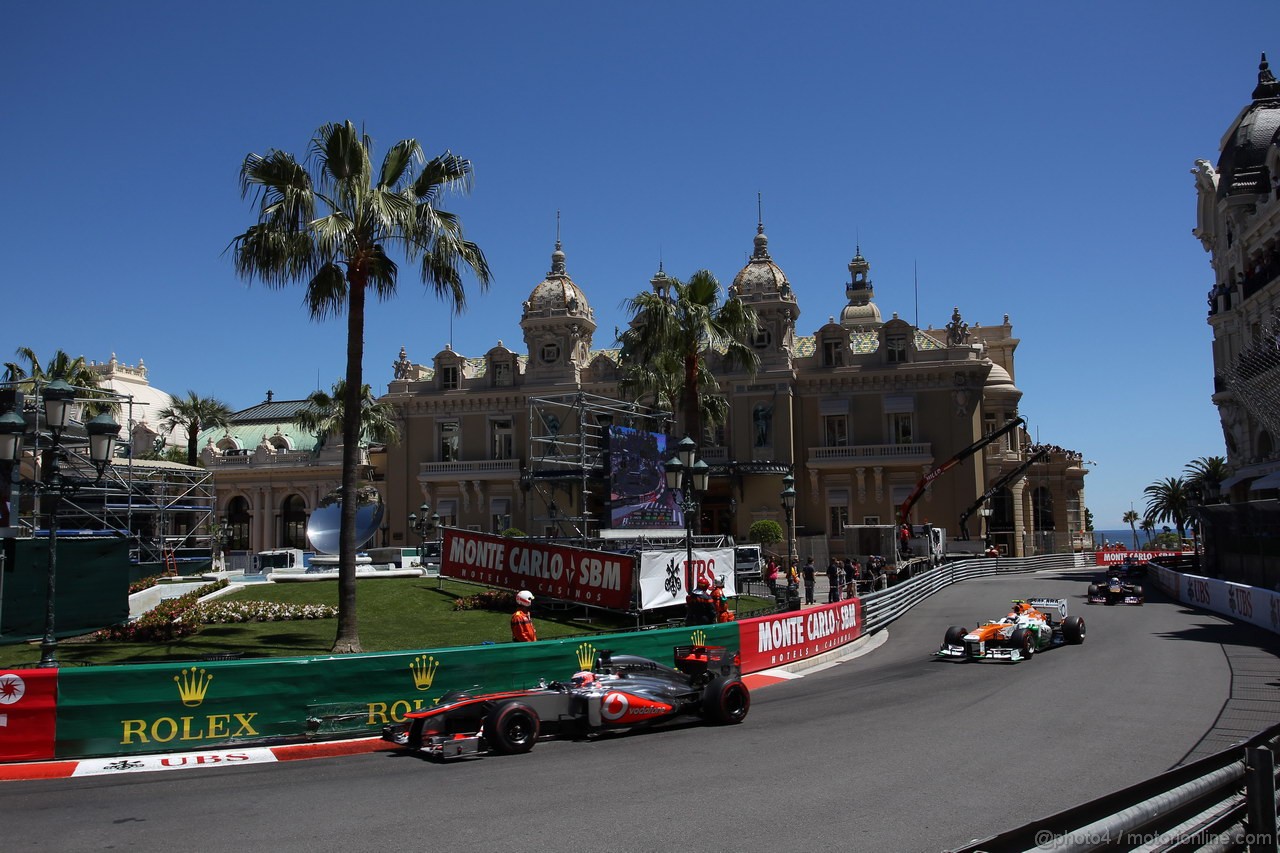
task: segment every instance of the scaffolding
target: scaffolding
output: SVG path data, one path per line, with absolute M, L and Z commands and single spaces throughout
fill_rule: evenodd
M 115 456 L 100 475 L 88 456 L 88 436 L 84 424 L 90 412 L 105 409 L 122 421 L 121 435 L 130 436 L 137 424 L 132 397 L 100 389 L 77 388 L 76 401 L 81 407 L 80 419 L 74 419 L 55 439 L 43 423 L 41 393 L 47 382 L 0 383 L 0 410 L 13 410 L 27 421 L 27 452 L 6 483 L 12 511 L 6 534 L 19 538 L 47 538 L 51 526 L 56 524 L 59 538 L 115 536 L 129 540 L 130 561 L 137 567 L 137 577 L 175 570 L 183 574 L 199 572 L 212 564 L 215 499 L 212 475 L 205 469 L 172 462 Z M 51 453 L 57 453 L 62 486 L 58 500 L 51 499 L 41 473 Z M 117 444 L 117 451 L 130 452 L 128 441 Z M 56 508 L 57 518 L 48 517 Z
M 636 404 L 582 392 L 567 395 L 529 398 L 528 407 L 528 463 L 521 475 L 521 486 L 527 495 L 534 495 L 542 501 L 543 513 L 534 516 L 534 520 L 544 525 L 543 529 L 529 533 L 576 540 L 584 544 L 599 538 L 599 519 L 609 515 L 608 429 L 613 425 L 664 432 L 671 422 L 671 414 Z M 597 513 L 590 512 L 593 502 L 599 508 Z

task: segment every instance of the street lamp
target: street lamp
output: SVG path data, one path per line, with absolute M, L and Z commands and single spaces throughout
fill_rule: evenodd
M 52 495 L 53 502 L 48 514 L 49 522 L 48 567 L 44 637 L 41 643 L 41 658 L 37 666 L 43 668 L 57 667 L 55 625 L 58 516 L 63 499 L 75 493 L 81 484 L 63 479 L 61 463 L 67 454 L 63 446 L 63 434 L 68 425 L 72 402 L 75 397 L 75 388 L 62 379 L 56 379 L 44 386 L 41 394 L 46 427 L 52 440 L 48 450 L 48 469 L 41 468 L 41 480 L 32 485 L 38 493 Z M 90 459 L 97 473 L 95 483 L 100 481 L 111 458 L 120 427 L 108 413 L 104 412 L 84 425 L 88 438 Z M 0 431 L 5 435 L 0 448 L 14 453 L 14 462 L 20 450 L 21 436 L 16 429 L 16 420 L 1 417 Z
M 794 530 L 794 512 L 796 504 L 796 491 L 794 487 L 794 478 L 789 472 L 783 479 L 783 490 L 780 494 L 780 500 L 784 509 L 787 527 L 788 570 L 798 562 L 798 556 L 796 552 Z
M 429 515 L 431 508 L 430 504 L 424 502 L 419 508 L 421 516 L 411 512 L 408 517 L 409 527 L 420 536 L 419 559 L 420 565 L 425 571 L 426 567 L 425 543 L 429 535 L 436 533 L 439 527 L 440 517 L 438 513 Z
M 978 511 L 983 520 L 983 534 L 982 538 L 985 546 L 990 546 L 990 518 L 993 513 L 993 509 L 988 506 L 983 506 Z
M 679 504 L 684 516 L 686 539 L 686 588 L 693 583 L 693 519 L 698 507 L 699 496 L 705 492 L 708 485 L 710 468 L 705 461 L 696 458 L 697 446 L 687 434 L 677 445 L 677 455 L 664 463 L 667 489 L 674 491 L 680 490 Z

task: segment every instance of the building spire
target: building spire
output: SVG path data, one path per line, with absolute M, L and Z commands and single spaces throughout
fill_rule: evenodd
M 565 254 L 562 250 L 560 234 L 561 226 L 561 213 L 557 209 L 556 222 L 556 236 L 555 249 L 552 255 L 552 267 L 549 276 L 564 276 L 566 273 L 565 258 Z
M 1254 101 L 1259 100 L 1280 97 L 1280 84 L 1270 69 L 1265 53 L 1262 53 L 1258 73 L 1258 84 L 1252 94 Z

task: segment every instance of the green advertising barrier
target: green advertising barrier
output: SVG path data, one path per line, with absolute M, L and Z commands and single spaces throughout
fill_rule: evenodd
M 61 637 L 81 634 L 128 619 L 129 611 L 128 594 L 129 542 L 117 537 L 59 537 L 57 545 L 57 571 L 55 595 L 55 634 Z M 0 588 L 0 641 L 15 642 L 41 637 L 44 632 L 48 585 L 49 550 L 47 538 L 3 539 L 6 556 Z
M 498 691 L 535 686 L 541 680 L 566 680 L 578 669 L 589 668 L 598 651 L 641 655 L 669 665 L 675 645 L 699 644 L 722 645 L 738 652 L 738 628 L 734 622 L 693 628 L 684 627 L 615 635 L 445 649 L 345 656 L 67 668 L 59 671 L 56 757 L 69 758 L 197 750 L 250 742 L 291 741 L 340 735 L 377 735 L 385 724 L 402 722 L 408 712 L 435 704 L 446 692 L 458 690 Z

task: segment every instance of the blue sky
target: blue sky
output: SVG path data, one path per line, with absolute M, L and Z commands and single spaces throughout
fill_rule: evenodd
M 644 288 L 660 262 L 677 277 L 708 267 L 727 285 L 750 254 L 760 192 L 771 253 L 796 288 L 801 333 L 810 335 L 843 307 L 848 262 L 860 244 L 883 313 L 941 328 L 958 305 L 967 323 L 1013 322 L 1022 412 L 1040 441 L 1080 450 L 1093 465 L 1086 496 L 1098 528 L 1115 528 L 1148 483 L 1179 474 L 1190 459 L 1226 453 L 1215 409 L 1205 295 L 1213 283 L 1207 255 L 1190 233 L 1195 224 L 1194 159 L 1217 160 L 1220 137 L 1251 95 L 1261 51 L 1280 63 L 1280 3 L 1243 0 L 1230 4 L 1232 24 L 1197 4 L 1174 2 L 659 3 L 485 2 L 34 3 L 9 6 L 0 80 L 7 120 L 0 155 L 11 166 L 0 217 L 9 323 L 0 343 L 0 362 L 20 346 L 148 365 L 153 386 L 221 398 L 235 409 L 328 387 L 344 373 L 344 321 L 309 321 L 298 288 L 275 291 L 236 279 L 227 246 L 254 218 L 237 186 L 244 155 L 276 147 L 302 155 L 314 128 L 331 120 L 363 123 L 381 151 L 398 139 L 415 136 L 429 154 L 449 149 L 474 161 L 474 192 L 446 200 L 490 259 L 495 284 L 456 318 L 411 275 L 402 278 L 397 300 L 368 307 L 365 379 L 382 393 L 401 346 L 421 363 L 449 344 L 466 356 L 481 355 L 499 341 L 523 353 L 518 307 L 549 269 L 559 210 L 568 270 L 597 312 L 596 347 L 610 347 L 623 300 Z

